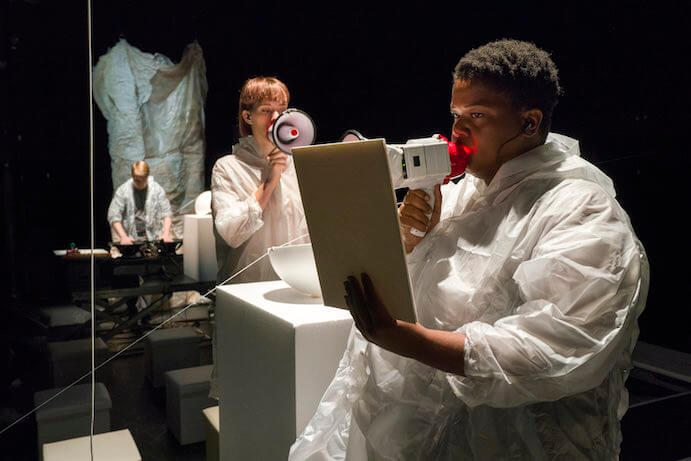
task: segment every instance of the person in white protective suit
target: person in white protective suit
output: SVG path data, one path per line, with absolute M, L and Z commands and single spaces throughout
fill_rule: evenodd
M 239 273 L 228 283 L 256 282 L 280 279 L 273 270 L 267 257 L 261 258 L 271 246 L 276 246 L 291 242 L 295 244 L 309 242 L 308 232 L 294 165 L 292 157 L 280 151 L 268 138 L 267 127 L 282 112 L 287 109 L 290 99 L 289 89 L 278 78 L 261 76 L 246 80 L 240 92 L 238 120 L 240 137 L 239 142 L 233 146 L 232 154 L 221 157 L 214 166 L 211 177 L 212 209 L 218 268 L 217 280 L 219 284 L 227 282 L 230 277 L 251 264 L 247 269 Z M 219 399 L 216 367 L 212 371 L 210 397 Z M 216 362 L 216 351 L 214 338 L 214 362 Z
M 638 334 L 637 319 L 645 304 L 649 274 L 646 256 L 627 215 L 617 202 L 611 179 L 580 156 L 578 141 L 549 132 L 551 115 L 561 90 L 556 67 L 547 53 L 528 43 L 503 39 L 469 51 L 455 68 L 451 105 L 454 139 L 472 149 L 465 179 L 436 189 L 432 214 L 422 191 L 409 191 L 399 211 L 418 316 L 416 324 L 394 320 L 376 296 L 376 288 L 366 275 L 346 281 L 347 298 L 355 324 L 339 368 L 309 424 L 290 449 L 290 460 L 384 460 L 617 459 L 621 444 L 620 421 L 629 403 L 624 383 L 631 366 L 630 356 Z M 411 227 L 428 232 L 423 239 L 410 234 Z
M 233 274 L 262 256 L 269 247 L 281 245 L 308 233 L 295 170 L 292 157 L 280 151 L 268 138 L 267 129 L 273 119 L 287 108 L 290 98 L 288 89 L 284 83 L 274 77 L 256 77 L 245 82 L 240 93 L 238 121 L 240 136 L 239 142 L 233 146 L 232 153 L 219 159 L 213 169 L 211 179 L 212 203 L 218 267 L 217 282 L 222 283 Z M 241 273 L 231 283 L 272 280 L 278 280 L 268 258 L 264 258 Z M 303 243 L 309 241 L 305 237 L 292 243 Z
M 147 240 L 151 241 L 161 239 L 167 242 L 172 242 L 171 225 L 172 210 L 164 189 L 159 185 L 149 173 L 149 165 L 144 161 L 137 161 L 131 167 L 131 178 L 117 188 L 109 207 L 107 215 L 114 239 L 122 244 L 130 245 L 139 240 Z

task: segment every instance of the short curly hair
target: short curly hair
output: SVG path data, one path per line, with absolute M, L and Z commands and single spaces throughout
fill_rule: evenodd
M 504 39 L 495 41 L 471 50 L 460 59 L 454 70 L 453 76 L 455 80 L 479 81 L 490 85 L 508 96 L 517 109 L 538 108 L 544 113 L 540 131 L 544 136 L 550 130 L 552 113 L 563 90 L 559 83 L 558 70 L 548 53 L 529 42 Z

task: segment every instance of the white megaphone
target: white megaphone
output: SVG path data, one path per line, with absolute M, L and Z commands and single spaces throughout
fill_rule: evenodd
M 299 109 L 289 108 L 280 114 L 267 128 L 268 136 L 274 145 L 283 152 L 287 154 L 292 154 L 293 147 L 300 147 L 310 145 L 314 143 L 316 136 L 316 128 L 314 123 L 310 116 Z
M 433 206 L 434 188 L 435 184 L 446 184 L 450 179 L 458 177 L 463 174 L 467 165 L 471 149 L 459 143 L 451 141 L 440 135 L 435 135 L 431 137 L 407 140 L 406 144 L 386 144 L 393 189 L 406 188 L 424 190 L 430 199 L 430 206 Z M 341 142 L 349 142 L 362 141 L 368 139 L 356 130 L 347 130 L 341 137 Z M 414 235 L 424 237 L 425 233 L 414 228 L 409 231 Z

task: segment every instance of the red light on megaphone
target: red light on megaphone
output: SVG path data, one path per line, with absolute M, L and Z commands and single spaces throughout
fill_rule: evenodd
M 473 149 L 458 142 L 451 141 L 441 134 L 435 136 L 441 140 L 447 142 L 451 167 L 451 173 L 445 178 L 444 183 L 448 183 L 450 179 L 460 176 L 464 173 L 468 163 L 469 156 L 473 153 Z
M 287 122 L 278 128 L 277 138 L 279 142 L 284 143 L 288 143 L 294 140 L 299 137 L 300 132 L 296 127 L 288 125 Z

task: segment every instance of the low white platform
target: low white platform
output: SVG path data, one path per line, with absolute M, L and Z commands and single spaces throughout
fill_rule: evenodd
M 142 461 L 141 456 L 129 430 L 126 429 L 94 435 L 93 440 L 94 461 Z M 43 444 L 43 457 L 44 461 L 91 461 L 90 436 L 85 436 L 51 443 Z
M 240 459 L 283 460 L 287 458 L 290 446 L 302 431 L 315 411 L 323 393 L 332 379 L 343 354 L 352 323 L 349 311 L 324 306 L 321 300 L 297 292 L 282 281 L 225 285 L 217 290 L 216 316 L 217 364 L 220 399 L 220 459 Z

